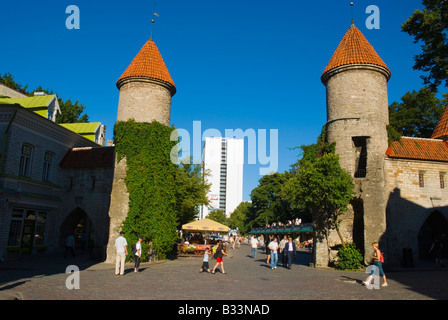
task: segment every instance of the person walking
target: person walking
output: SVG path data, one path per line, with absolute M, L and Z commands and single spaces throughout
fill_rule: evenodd
M 296 255 L 296 245 L 292 239 L 292 237 L 290 237 L 288 238 L 288 242 L 286 242 L 284 249 L 284 253 L 283 257 L 287 259 L 287 268 L 290 269 L 291 269 L 292 265 L 292 262 Z
M 279 247 L 279 253 L 281 254 L 282 258 L 282 263 L 283 267 L 286 267 L 287 263 L 287 258 L 285 250 L 284 252 L 285 244 L 288 242 L 287 237 L 285 234 L 284 237 L 280 242 Z
M 277 268 L 278 256 L 278 247 L 279 247 L 276 236 L 275 236 L 270 244 L 269 243 L 271 265 L 271 269 L 275 269 Z
M 213 251 L 209 248 L 206 248 L 204 253 L 202 266 L 199 272 L 201 273 L 205 270 L 209 273 L 210 273 L 209 264 L 209 257 L 212 252 Z
M 432 251 L 434 252 L 435 262 L 436 266 L 440 266 L 444 267 L 443 247 L 442 241 L 440 240 L 438 236 L 436 236 L 434 240 L 428 253 L 429 255 Z
M 379 248 L 379 246 L 377 242 L 373 242 L 372 245 L 374 252 L 373 257 L 372 255 L 373 265 L 378 269 L 380 277 L 383 277 L 384 283 L 381 285 L 384 287 L 388 286 L 387 279 L 382 267 L 382 263 L 384 262 L 384 259 L 382 254 Z M 362 283 L 368 287 L 373 279 L 373 278 L 375 271 L 373 267 L 371 271 L 371 272 L 367 279 Z
M 257 250 L 258 246 L 258 241 L 255 235 L 251 238 L 251 250 L 252 258 L 256 259 Z
M 219 264 L 220 266 L 221 264 L 221 272 L 224 274 L 226 274 L 223 263 L 223 257 L 224 255 L 227 256 L 227 254 L 224 249 L 222 241 L 219 241 L 219 243 L 215 253 L 216 255 L 216 259 L 217 261 L 211 273 L 215 275 L 215 271 Z
M 64 259 L 65 258 L 67 257 L 67 252 L 68 254 L 69 250 L 72 256 L 72 257 L 76 257 L 74 249 L 75 245 L 75 239 L 72 233 L 67 237 L 65 245 Z
M 122 230 L 119 237 L 115 240 L 116 258 L 115 274 L 118 275 L 124 275 L 124 271 L 125 259 L 128 254 L 127 249 L 127 242 L 123 235 L 125 234 Z
M 138 269 L 140 264 L 142 251 L 142 247 L 141 245 L 142 239 L 140 236 L 139 238 L 135 245 L 135 251 L 134 256 L 135 262 L 134 269 L 134 273 L 139 273 Z

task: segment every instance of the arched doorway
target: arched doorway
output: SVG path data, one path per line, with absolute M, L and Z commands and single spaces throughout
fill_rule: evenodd
M 94 237 L 94 228 L 92 223 L 85 211 L 79 208 L 77 208 L 70 213 L 61 225 L 60 230 L 60 239 L 61 247 L 65 247 L 65 241 L 69 234 L 73 234 L 75 238 L 75 249 L 84 251 L 92 249 L 94 245 L 93 241 Z
M 444 233 L 448 234 L 448 222 L 440 211 L 436 210 L 430 214 L 423 224 L 419 231 L 418 236 L 418 240 L 419 258 L 424 260 L 432 258 L 429 252 L 430 249 L 435 237 L 440 237 Z

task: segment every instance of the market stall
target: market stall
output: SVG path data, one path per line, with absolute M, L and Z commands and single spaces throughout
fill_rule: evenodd
M 229 233 L 229 227 L 212 220 L 205 218 L 206 219 L 199 220 L 189 223 L 182 225 L 182 230 L 193 234 L 197 233 L 200 234 L 200 237 L 192 237 L 191 243 L 186 244 L 182 244 L 180 248 L 179 247 L 179 252 L 186 253 L 202 254 L 206 249 L 210 249 L 219 238 L 214 234 L 221 233 Z

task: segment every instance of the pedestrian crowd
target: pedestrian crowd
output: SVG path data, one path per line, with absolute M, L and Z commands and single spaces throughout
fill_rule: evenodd
M 277 269 L 280 260 L 283 267 L 291 270 L 293 263 L 296 259 L 298 247 L 303 245 L 300 241 L 299 237 L 295 239 L 287 235 L 283 235 L 282 239 L 278 236 L 271 235 L 267 237 L 262 236 L 260 237 L 253 235 L 249 237 L 231 236 L 226 239 L 226 244 L 220 239 L 217 245 L 206 249 L 203 254 L 202 265 L 199 271 L 215 274 L 218 269 L 222 274 L 226 274 L 223 257 L 228 256 L 227 250 L 230 248 L 234 249 L 239 248 L 242 243 L 248 244 L 251 249 L 251 257 L 256 260 L 258 249 L 264 247 L 266 251 L 267 257 L 266 262 L 272 270 Z M 362 283 L 370 289 L 372 281 L 378 282 L 375 277 L 376 274 L 383 279 L 383 287 L 388 286 L 387 279 L 382 266 L 384 262 L 384 257 L 379 247 L 378 243 L 372 243 L 373 253 L 369 277 Z M 128 243 L 124 237 L 124 233 L 122 230 L 119 237 L 115 241 L 116 256 L 115 275 L 124 275 L 124 265 L 126 257 L 128 254 L 127 247 Z M 445 262 L 448 257 L 448 249 L 447 238 L 444 233 L 441 238 L 436 238 L 430 250 L 434 255 L 436 264 L 443 267 L 447 264 Z M 132 251 L 135 263 L 134 268 L 134 273 L 139 273 L 139 269 L 142 253 L 141 238 L 139 238 L 136 244 L 132 245 Z M 65 256 L 70 251 L 74 256 L 73 247 L 73 240 L 71 236 L 67 240 Z M 211 270 L 209 263 L 211 258 L 217 261 Z M 307 245 L 312 246 L 312 239 L 306 241 Z

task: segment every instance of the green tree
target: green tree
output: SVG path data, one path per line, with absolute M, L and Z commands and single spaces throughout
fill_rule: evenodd
M 82 114 L 85 109 L 85 104 L 80 104 L 78 99 L 74 104 L 70 99 L 64 101 L 57 93 L 53 93 L 53 91 L 49 89 L 45 89 L 40 86 L 29 93 L 30 96 L 34 95 L 35 92 L 43 92 L 48 95 L 56 94 L 58 98 L 58 102 L 61 110 L 61 114 L 57 113 L 55 122 L 59 124 L 60 123 L 87 123 L 89 120 L 88 114 Z
M 225 214 L 225 212 L 221 209 L 210 211 L 207 217 L 209 219 L 217 222 L 227 226 L 229 225 L 229 221 Z
M 308 148 L 308 151 L 316 152 L 317 158 L 311 155 L 305 154 L 305 158 L 310 160 L 301 161 L 295 176 L 289 179 L 282 188 L 282 196 L 290 202 L 292 207 L 301 210 L 310 210 L 312 215 L 314 234 L 314 241 L 321 242 L 328 239 L 329 231 L 334 229 L 338 231 L 342 244 L 344 240 L 339 232 L 340 215 L 344 213 L 353 197 L 354 182 L 352 178 L 345 170 L 340 167 L 339 161 L 339 157 L 332 152 L 322 152 L 322 150 L 333 150 L 335 147 L 322 141 L 321 148 Z
M 11 73 L 6 73 L 2 75 L 0 73 L 0 83 L 18 91 L 24 94 L 28 94 L 27 91 L 26 92 L 28 86 L 27 85 L 23 87 L 23 86 L 15 81 Z
M 448 0 L 423 0 L 422 2 L 425 7 L 423 11 L 419 10 L 415 10 L 412 16 L 402 24 L 402 31 L 414 37 L 414 43 L 422 42 L 422 53 L 415 57 L 415 61 L 414 70 L 419 70 L 428 73 L 422 77 L 425 84 L 430 86 L 431 90 L 436 91 L 437 87 L 443 84 L 448 88 L 448 37 Z
M 89 117 L 87 113 L 82 114 L 85 109 L 85 105 L 80 103 L 78 99 L 74 104 L 70 99 L 64 101 L 60 98 L 58 98 L 59 106 L 60 104 L 61 114 L 56 114 L 56 123 L 85 123 L 89 121 Z
M 35 89 L 31 91 L 27 91 L 28 86 L 23 86 L 15 81 L 13 77 L 10 73 L 5 73 L 4 76 L 0 75 L 0 83 L 23 93 L 29 96 L 33 96 L 35 92 L 43 92 L 48 95 L 56 94 L 58 98 L 58 102 L 61 110 L 61 114 L 58 113 L 56 116 L 56 123 L 77 123 L 81 122 L 84 123 L 89 121 L 89 117 L 87 113 L 83 113 L 85 109 L 85 105 L 80 103 L 78 99 L 74 104 L 70 99 L 65 101 L 57 93 L 53 93 L 52 89 L 45 89 L 40 85 Z
M 253 189 L 250 195 L 252 203 L 251 209 L 249 212 L 248 227 L 253 228 L 253 227 L 264 226 L 268 223 L 270 224 L 274 222 L 285 222 L 298 216 L 298 211 L 292 210 L 290 203 L 281 196 L 282 186 L 294 175 L 289 171 L 282 173 L 275 172 L 277 173 L 263 176 L 259 181 L 259 185 Z
M 210 188 L 210 184 L 207 184 L 205 178 L 206 174 L 202 172 L 200 165 L 192 164 L 190 160 L 189 164 L 181 163 L 176 174 L 176 211 L 178 215 L 178 228 L 183 224 L 190 222 L 196 218 L 199 212 L 199 205 L 207 205 L 209 202 L 207 195 Z
M 401 98 L 402 102 L 401 103 L 393 102 L 389 107 L 389 126 L 392 127 L 392 130 L 401 135 L 415 137 L 430 138 L 436 125 L 440 118 L 444 110 L 447 101 L 446 99 L 440 100 L 435 96 L 435 92 L 426 87 L 424 87 L 418 91 L 408 92 Z
M 250 231 L 248 227 L 247 222 L 252 206 L 251 202 L 243 201 L 237 207 L 230 215 L 229 220 L 229 227 L 233 229 L 239 228 L 238 229 L 240 234 L 246 234 Z

